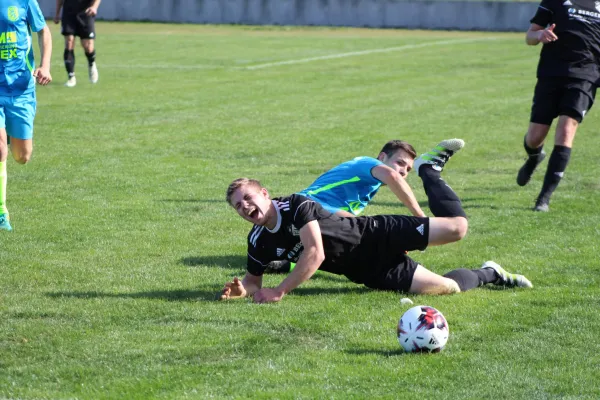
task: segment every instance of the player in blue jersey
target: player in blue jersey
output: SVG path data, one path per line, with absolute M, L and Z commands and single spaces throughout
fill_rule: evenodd
M 377 158 L 367 157 L 358 157 L 352 160 L 342 163 L 319 176 L 310 186 L 298 193 L 319 203 L 328 211 L 344 217 L 354 217 L 359 215 L 373 198 L 382 185 L 386 185 L 411 212 L 416 217 L 426 217 L 405 179 L 408 173 L 412 170 L 417 151 L 412 146 L 403 140 L 391 140 L 384 145 Z M 460 139 L 449 139 L 441 142 L 431 151 L 422 155 L 429 160 L 440 157 L 444 158 L 444 162 L 457 151 L 464 147 L 464 142 Z M 266 272 L 289 272 L 294 266 L 287 261 L 273 261 Z
M 384 145 L 377 158 L 367 157 L 358 157 L 334 167 L 317 178 L 310 186 L 299 193 L 318 202 L 327 210 L 338 215 L 350 217 L 359 215 L 378 191 L 382 185 L 387 185 L 401 202 L 405 204 L 414 216 L 421 217 L 425 216 L 405 178 L 412 168 L 416 153 L 413 147 L 405 141 L 393 140 Z
M 6 204 L 7 173 L 6 168 L 9 142 L 14 159 L 21 164 L 29 162 L 33 149 L 33 125 L 36 109 L 35 83 L 46 85 L 51 82 L 50 65 L 52 45 L 51 35 L 37 0 L 0 0 L 0 141 L 0 230 L 12 231 Z M 41 62 L 39 67 L 35 67 L 32 44 L 32 31 L 37 33 L 40 50 Z

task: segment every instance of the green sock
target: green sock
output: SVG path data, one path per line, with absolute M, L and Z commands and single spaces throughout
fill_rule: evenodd
M 7 180 L 6 161 L 0 161 L 0 214 L 4 214 L 8 213 L 6 205 L 6 192 Z

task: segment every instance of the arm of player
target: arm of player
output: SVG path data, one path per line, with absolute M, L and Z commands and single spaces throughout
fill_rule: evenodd
M 63 3 L 63 0 L 56 0 L 56 8 L 54 20 L 53 20 L 55 24 L 58 24 L 60 21 L 61 11 Z
M 262 276 L 255 276 L 247 272 L 242 281 L 241 282 L 237 276 L 231 282 L 227 282 L 221 292 L 220 300 L 227 300 L 247 297 L 252 296 L 262 287 Z
M 101 2 L 101 0 L 95 0 L 92 5 L 88 8 L 86 10 L 86 15 L 94 17 L 97 15 L 97 11 L 99 6 Z
M 40 55 L 41 61 L 40 66 L 34 70 L 33 75 L 36 79 L 38 83 L 42 85 L 46 85 L 52 81 L 52 78 L 50 72 L 50 64 L 52 49 L 52 38 L 51 33 L 47 25 L 43 27 L 38 33 L 37 31 L 40 51 Z
M 559 38 L 556 35 L 553 31 L 557 24 L 553 24 L 545 28 L 539 24 L 532 23 L 526 34 L 526 43 L 533 46 L 539 44 L 540 42 L 544 44 L 555 41 Z
M 258 291 L 254 296 L 254 301 L 258 303 L 275 302 L 280 301 L 284 295 L 290 292 L 311 277 L 318 269 L 325 259 L 321 231 L 317 221 L 315 220 L 309 222 L 300 229 L 300 239 L 303 245 L 304 249 L 294 269 L 281 283 L 277 288 L 264 288 Z
M 411 188 L 402 176 L 392 169 L 385 165 L 378 165 L 371 170 L 372 175 L 377 179 L 388 186 L 390 189 L 397 197 L 411 212 L 415 216 L 420 217 L 424 217 L 426 216 L 420 207 Z

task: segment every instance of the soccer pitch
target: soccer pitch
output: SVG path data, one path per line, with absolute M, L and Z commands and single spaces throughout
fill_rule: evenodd
M 100 80 L 94 87 L 87 82 L 87 64 L 79 43 L 76 52 L 77 87 L 66 89 L 62 55 L 63 41 L 54 25 L 53 84 L 39 89 L 34 157 L 26 167 L 8 162 L 8 202 L 14 233 L 0 233 L 0 398 L 40 399 L 265 398 L 376 398 L 497 399 L 600 398 L 600 260 L 600 166 L 596 149 L 600 136 L 600 111 L 594 107 L 578 131 L 571 162 L 546 214 L 530 211 L 543 179 L 546 160 L 527 187 L 518 187 L 514 180 L 524 158 L 522 142 L 528 123 L 539 49 L 524 45 L 524 34 L 308 28 L 287 28 L 98 23 L 97 51 Z M 432 355 L 402 354 L 395 332 L 398 319 L 409 306 L 400 305 L 400 294 L 368 290 L 343 278 L 320 272 L 277 304 L 257 305 L 247 301 L 215 302 L 215 294 L 227 280 L 244 274 L 248 225 L 224 201 L 226 186 L 241 175 L 260 179 L 275 197 L 302 189 L 326 169 L 359 155 L 375 156 L 387 139 L 405 139 L 423 153 L 442 139 L 462 137 L 467 145 L 449 163 L 442 176 L 461 198 L 470 220 L 470 232 L 463 241 L 410 255 L 438 274 L 458 267 L 475 268 L 492 259 L 511 271 L 524 274 L 535 284 L 532 290 L 482 288 L 451 296 L 410 296 L 415 303 L 437 307 L 448 319 L 451 336 L 443 353 Z M 366 214 L 408 213 L 390 191 L 383 187 Z M 427 200 L 417 175 L 408 179 L 423 207 Z M 265 276 L 265 286 L 277 285 L 282 276 Z

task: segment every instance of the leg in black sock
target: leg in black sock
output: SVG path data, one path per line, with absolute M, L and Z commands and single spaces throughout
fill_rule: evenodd
M 74 76 L 75 63 L 75 59 L 74 50 L 71 50 L 65 49 L 63 55 L 65 67 L 68 74 L 69 79 L 70 78 Z
M 460 268 L 455 270 L 451 271 L 444 275 L 444 277 L 454 280 L 458 285 L 461 291 L 465 291 L 490 283 L 494 283 L 498 278 L 493 269 L 485 268 L 474 270 Z
M 88 61 L 88 66 L 93 66 L 91 65 L 95 62 L 96 54 L 95 50 L 90 53 L 85 53 L 86 56 Z
M 446 183 L 441 177 L 440 172 L 434 169 L 432 165 L 424 164 L 419 169 L 419 175 L 423 182 L 424 189 L 428 197 L 429 207 L 434 216 L 439 217 L 467 217 L 463 209 L 460 200 L 456 194 Z
M 528 146 L 524 138 L 524 148 L 528 155 L 528 157 L 524 164 L 520 169 L 518 173 L 517 180 L 517 184 L 520 186 L 525 186 L 530 180 L 533 173 L 538 165 L 542 162 L 546 155 L 546 154 L 543 150 L 543 145 L 537 148 L 532 148 Z
M 545 176 L 543 186 L 537 200 L 535 209 L 541 211 L 547 211 L 550 198 L 553 193 L 559 184 L 563 176 L 570 158 L 571 152 L 571 148 L 563 146 L 557 145 L 554 148 L 550 158 Z

